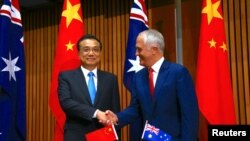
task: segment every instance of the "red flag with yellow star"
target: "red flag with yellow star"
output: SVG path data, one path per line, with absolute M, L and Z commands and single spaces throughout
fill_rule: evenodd
M 83 36 L 84 32 L 84 25 L 80 0 L 64 0 L 62 13 L 59 28 L 57 44 L 56 52 L 54 61 L 54 65 L 51 83 L 50 97 L 49 104 L 51 110 L 54 115 L 56 122 L 54 134 L 54 141 L 63 141 L 63 128 L 65 121 L 65 115 L 61 108 L 59 103 L 57 90 L 58 86 L 58 78 L 59 72 L 66 70 L 73 69 L 80 66 L 80 61 L 78 57 L 77 44 L 78 39 Z
M 118 140 L 118 137 L 116 131 L 114 127 L 114 125 L 109 125 L 111 126 L 106 126 L 97 130 L 90 132 L 89 133 L 85 135 L 87 141 L 114 141 Z
M 197 68 L 196 87 L 197 96 L 198 98 L 199 108 L 201 112 L 208 122 L 210 124 L 236 124 L 235 110 L 231 82 L 229 65 L 228 56 L 228 49 L 226 41 L 225 33 L 224 20 L 223 18 L 221 0 L 203 0 L 201 16 L 200 40 L 199 47 Z

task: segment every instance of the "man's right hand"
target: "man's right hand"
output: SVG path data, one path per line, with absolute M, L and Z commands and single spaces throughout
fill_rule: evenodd
M 112 124 L 117 125 L 118 123 L 118 118 L 116 114 L 109 110 L 106 110 L 105 113 L 111 123 Z
M 99 123 L 100 123 L 106 126 L 109 125 L 113 125 L 111 124 L 117 125 L 118 121 L 118 119 L 116 115 L 116 114 L 109 110 L 106 110 L 105 112 L 98 110 L 97 113 L 96 118 L 98 119 Z

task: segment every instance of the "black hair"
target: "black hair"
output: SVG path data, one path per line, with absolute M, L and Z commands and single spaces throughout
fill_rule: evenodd
M 81 41 L 88 39 L 92 39 L 96 40 L 99 44 L 100 46 L 100 50 L 102 50 L 102 44 L 99 39 L 95 36 L 91 34 L 86 34 L 80 38 L 77 43 L 77 48 L 78 52 L 80 49 L 80 45 L 79 45 Z

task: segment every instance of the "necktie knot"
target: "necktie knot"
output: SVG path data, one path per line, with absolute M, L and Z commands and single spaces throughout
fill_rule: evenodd
M 149 73 L 153 73 L 154 72 L 153 68 L 149 67 L 151 68 L 148 68 Z
M 93 72 L 89 72 L 88 75 L 89 77 L 93 77 L 94 75 L 94 73 Z

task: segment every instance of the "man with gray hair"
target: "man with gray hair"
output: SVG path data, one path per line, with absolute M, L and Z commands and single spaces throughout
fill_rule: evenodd
M 106 111 L 107 115 L 113 123 L 117 123 L 118 128 L 136 121 L 137 117 L 141 117 L 145 123 L 147 121 L 151 124 L 164 131 L 172 137 L 172 141 L 196 141 L 198 138 L 198 128 L 199 116 L 198 105 L 192 78 L 191 77 L 187 69 L 183 66 L 179 64 L 168 62 L 164 57 L 164 46 L 165 48 L 164 38 L 161 33 L 152 29 L 141 32 L 138 36 L 136 42 L 136 56 L 139 56 L 140 60 L 140 65 L 144 66 L 145 68 L 136 73 L 133 79 L 132 97 L 130 105 L 123 111 L 115 114 L 111 111 Z M 100 121 L 104 123 L 109 121 Z

